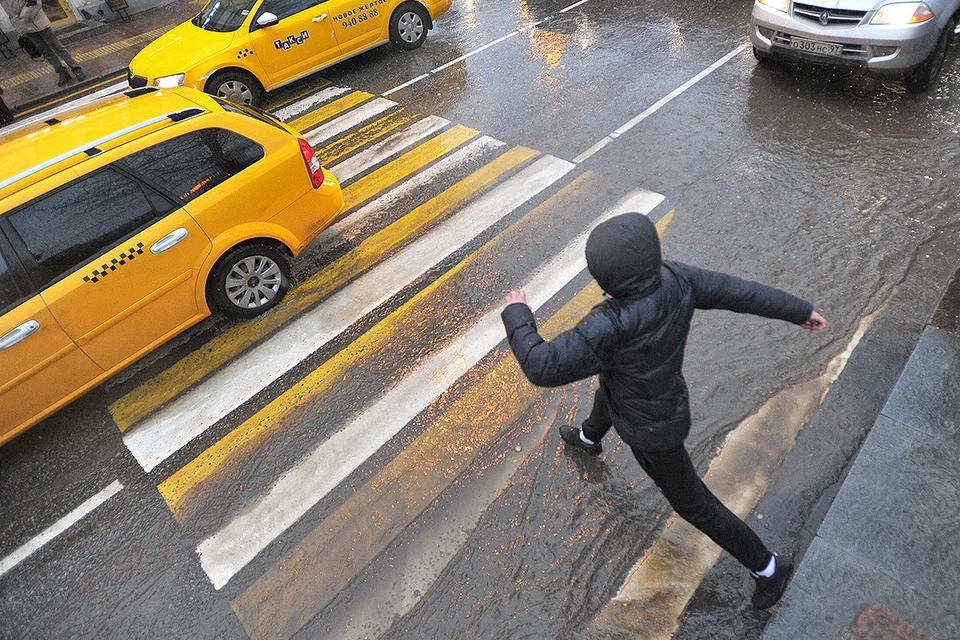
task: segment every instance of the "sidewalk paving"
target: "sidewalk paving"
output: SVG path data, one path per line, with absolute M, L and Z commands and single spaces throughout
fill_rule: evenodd
M 4 89 L 3 99 L 16 116 L 24 114 L 35 106 L 61 96 L 67 96 L 102 84 L 109 79 L 122 80 L 131 59 L 147 44 L 173 27 L 195 15 L 205 0 L 175 0 L 169 4 L 132 15 L 130 22 L 116 21 L 105 24 L 109 28 L 90 31 L 90 36 L 65 46 L 83 67 L 87 78 L 83 83 L 71 82 L 63 88 L 57 86 L 58 76 L 45 60 L 35 61 L 16 47 L 15 38 L 11 37 L 11 48 L 17 54 L 12 58 L 0 58 L 0 85 Z
M 812 638 L 819 640 L 948 640 L 960 638 L 960 475 L 956 469 L 960 454 L 960 326 L 960 271 L 956 272 L 910 358 L 805 555 L 781 603 L 765 629 L 763 640 L 790 640 Z

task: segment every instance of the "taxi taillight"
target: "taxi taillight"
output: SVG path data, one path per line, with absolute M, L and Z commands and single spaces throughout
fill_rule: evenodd
M 309 142 L 300 137 L 298 140 L 303 157 L 314 188 L 319 188 L 322 184 L 324 180 L 324 174 L 319 160 L 316 156 L 312 147 Z

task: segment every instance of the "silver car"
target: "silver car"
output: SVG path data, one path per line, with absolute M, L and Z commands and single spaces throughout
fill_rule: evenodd
M 960 8 L 960 0 L 927 0 L 923 2 L 891 2 L 887 0 L 813 0 L 809 3 L 786 0 L 755 0 L 751 19 L 751 38 L 756 58 L 762 62 L 778 59 L 792 59 L 818 64 L 860 66 L 875 74 L 905 74 L 905 81 L 909 90 L 924 91 L 936 84 L 948 47 L 956 33 Z

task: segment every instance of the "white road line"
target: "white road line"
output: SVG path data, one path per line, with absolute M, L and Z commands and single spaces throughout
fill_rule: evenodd
M 282 476 L 266 495 L 217 533 L 200 543 L 197 548 L 202 566 L 216 589 L 220 589 L 274 539 L 293 524 L 464 374 L 504 339 L 499 304 L 441 351 L 420 366 L 361 415 L 314 450 L 311 454 Z M 527 293 L 529 303 L 535 310 L 549 300 L 586 267 L 584 253 L 588 231 L 585 231 L 546 264 L 522 287 Z M 596 220 L 594 225 L 624 210 L 648 213 L 665 198 L 661 195 L 645 191 L 635 193 Z
M 463 61 L 491 47 L 519 34 L 519 29 L 498 39 L 469 52 L 466 54 L 448 62 L 430 71 L 431 74 L 435 74 L 453 65 Z
M 25 559 L 72 526 L 105 502 L 122 490 L 123 486 L 119 481 L 115 481 L 109 485 L 63 517 L 41 533 L 17 549 L 11 554 L 0 561 L 0 578 Z
M 328 168 L 339 180 L 343 184 L 357 175 L 431 135 L 435 132 L 450 124 L 450 120 L 432 115 L 424 118 L 407 128 L 372 146 L 368 149 L 361 153 L 346 159 Z
M 423 74 L 413 79 L 382 93 L 381 96 L 387 96 L 409 86 L 410 86 L 424 79 L 429 77 L 429 73 Z
M 469 58 L 493 46 L 529 30 L 550 19 L 546 18 L 529 24 L 513 32 L 499 38 L 429 71 L 400 85 L 386 91 L 382 92 L 381 96 L 387 96 L 421 81 Z M 588 1 L 589 0 L 580 0 L 582 1 L 560 12 L 562 13 Z
M 579 6 L 584 4 L 590 0 L 580 0 L 580 1 L 566 7 L 560 10 L 559 13 L 562 14 L 567 12 Z
M 307 140 L 311 145 L 315 146 L 337 136 L 371 118 L 396 106 L 396 102 L 380 97 L 351 110 L 329 122 L 309 131 L 305 136 Z
M 628 131 L 678 96 L 696 84 L 708 75 L 747 49 L 748 45 L 743 44 L 727 54 L 652 105 L 647 109 L 586 150 L 575 158 L 572 162 L 579 164 L 586 160 L 615 139 Z
M 124 442 L 146 472 L 150 471 L 186 444 L 254 396 L 314 352 L 490 226 L 548 187 L 574 168 L 573 164 L 551 156 L 545 156 L 438 225 L 434 230 L 405 247 L 393 256 L 361 276 L 282 328 L 267 340 L 238 357 L 199 384 L 166 405 L 124 435 Z
M 360 222 L 371 215 L 388 209 L 412 192 L 421 188 L 445 173 L 472 161 L 486 151 L 504 146 L 506 144 L 488 136 L 482 136 L 398 185 L 383 195 L 328 227 L 311 245 L 310 252 L 316 255 L 322 255 L 337 245 L 358 240 Z
M 289 121 L 311 110 L 317 106 L 351 90 L 346 87 L 333 86 L 324 89 L 318 92 L 272 112 L 276 116 L 285 122 Z

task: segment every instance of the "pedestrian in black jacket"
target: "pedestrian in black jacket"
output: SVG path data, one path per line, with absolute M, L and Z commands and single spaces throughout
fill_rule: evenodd
M 588 270 L 609 297 L 572 328 L 547 343 L 537 332 L 535 320 L 522 291 L 510 292 L 502 316 L 511 348 L 527 378 L 537 386 L 559 386 L 598 374 L 600 382 L 590 415 L 581 427 L 560 427 L 562 441 L 595 456 L 601 454 L 601 440 L 612 425 L 677 513 L 730 553 L 751 572 L 757 583 L 752 602 L 756 608 L 769 608 L 781 598 L 793 569 L 791 557 L 771 554 L 756 534 L 711 493 L 698 476 L 683 444 L 691 425 L 688 392 L 681 370 L 690 323 L 695 309 L 722 309 L 788 321 L 814 332 L 825 329 L 826 322 L 809 303 L 775 288 L 661 258 L 659 237 L 652 222 L 642 214 L 630 213 L 611 218 L 594 228 L 585 246 Z

